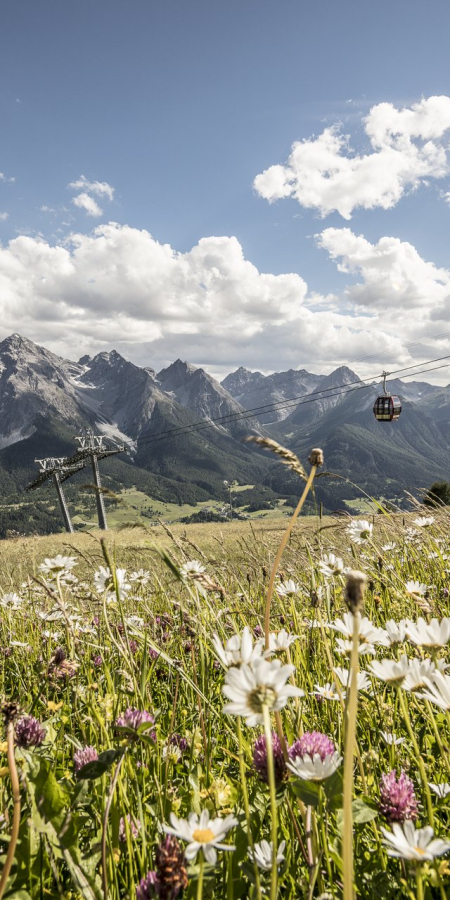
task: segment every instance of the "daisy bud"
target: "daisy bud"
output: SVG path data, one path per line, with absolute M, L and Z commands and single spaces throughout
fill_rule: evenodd
M 347 575 L 347 579 L 345 588 L 344 599 L 349 610 L 353 613 L 362 609 L 364 602 L 364 597 L 367 579 L 367 576 L 363 573 L 359 571 L 350 571 Z

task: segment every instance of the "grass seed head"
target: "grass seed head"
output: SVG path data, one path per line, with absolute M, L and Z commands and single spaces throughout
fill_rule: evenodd
M 313 448 L 310 453 L 308 460 L 312 466 L 319 467 L 323 466 L 324 461 L 324 457 L 323 452 L 320 448 Z
M 344 598 L 348 608 L 353 613 L 362 610 L 364 603 L 364 598 L 367 580 L 367 576 L 363 573 L 359 571 L 350 571 L 347 575 L 347 579 L 345 587 Z

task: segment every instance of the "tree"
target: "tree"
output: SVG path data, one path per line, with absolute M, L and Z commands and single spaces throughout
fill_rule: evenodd
M 434 507 L 450 505 L 450 483 L 442 481 L 444 482 L 436 482 L 431 485 L 426 494 L 423 501 L 426 506 Z

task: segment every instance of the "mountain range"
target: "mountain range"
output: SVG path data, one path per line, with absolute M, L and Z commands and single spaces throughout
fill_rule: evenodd
M 74 436 L 90 429 L 105 436 L 111 446 L 120 441 L 127 451 L 102 463 L 106 485 L 116 491 L 133 485 L 156 499 L 188 504 L 224 496 L 223 480 L 264 485 L 271 496 L 294 497 L 300 487 L 289 471 L 243 438 L 250 434 L 269 435 L 295 450 L 304 461 L 313 445 L 325 451 L 326 468 L 339 478 L 322 480 L 316 492 L 327 510 L 341 508 L 359 493 L 349 481 L 380 498 L 429 486 L 433 480 L 450 480 L 450 385 L 444 388 L 421 382 L 392 381 L 388 388 L 402 398 L 404 408 L 398 423 L 378 424 L 371 410 L 379 386 L 362 382 L 354 371 L 344 366 L 325 376 L 298 369 L 265 375 L 240 367 L 220 383 L 204 370 L 179 359 L 158 373 L 151 367 L 138 367 L 113 350 L 75 361 L 65 360 L 16 333 L 0 342 L 0 482 L 1 502 L 11 508 L 37 473 L 34 459 L 53 456 L 71 456 L 75 449 Z M 73 485 L 85 478 L 82 474 L 74 478 Z

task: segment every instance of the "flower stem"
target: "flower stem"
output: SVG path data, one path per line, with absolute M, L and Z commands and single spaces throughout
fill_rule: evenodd
M 102 826 L 101 853 L 103 899 L 108 900 L 108 886 L 107 863 L 107 829 L 110 809 L 115 789 L 125 755 L 125 751 L 117 764 L 115 772 L 111 783 L 104 814 Z
M 200 855 L 200 862 L 199 864 L 200 868 L 198 881 L 197 886 L 197 900 L 202 900 L 203 894 L 203 887 L 204 865 L 204 860 L 203 853 L 201 850 Z
M 423 884 L 422 873 L 421 865 L 417 865 L 416 870 L 416 885 L 417 891 L 416 896 L 417 900 L 424 900 Z
M 3 896 L 15 853 L 18 838 L 19 830 L 21 809 L 19 780 L 15 761 L 14 748 L 14 726 L 11 720 L 7 726 L 7 753 L 8 765 L 11 779 L 13 799 L 14 804 L 12 829 L 5 863 L 0 880 L 0 900 Z
M 270 609 L 274 588 L 275 579 L 281 559 L 283 553 L 293 527 L 297 518 L 300 513 L 313 482 L 317 470 L 317 466 L 312 466 L 308 479 L 301 497 L 297 506 L 290 520 L 280 543 L 272 569 L 269 582 L 266 602 L 264 626 L 265 634 L 265 650 L 269 649 L 270 619 Z
M 403 716 L 409 736 L 414 748 L 416 761 L 419 768 L 423 791 L 425 793 L 429 825 L 433 827 L 434 818 L 432 798 L 427 779 L 426 772 L 422 757 L 421 752 L 416 739 L 409 714 L 407 703 L 400 687 L 399 692 L 399 700 Z
M 278 849 L 277 834 L 277 818 L 276 795 L 275 777 L 270 715 L 267 705 L 263 705 L 264 728 L 267 754 L 269 781 L 271 814 L 272 861 L 271 880 L 270 900 L 277 900 L 277 882 L 278 876 L 277 853 Z
M 242 734 L 241 721 L 241 717 L 237 716 L 237 726 L 239 745 L 239 760 L 240 776 L 242 787 L 244 808 L 247 828 L 248 838 L 251 850 L 254 851 L 254 842 L 251 827 L 251 820 L 245 770 L 244 763 Z M 257 892 L 257 900 L 261 900 L 261 890 L 259 870 L 255 859 L 253 863 L 254 868 L 256 892 Z
M 353 785 L 353 761 L 355 746 L 357 701 L 357 680 L 359 664 L 359 631 L 360 613 L 356 610 L 353 614 L 353 625 L 352 648 L 350 661 L 349 688 L 347 711 L 347 723 L 345 740 L 344 759 L 343 804 L 343 883 L 344 887 L 343 894 L 344 900 L 353 900 L 354 896 L 353 884 L 354 880 L 353 847 L 353 816 L 352 807 Z

